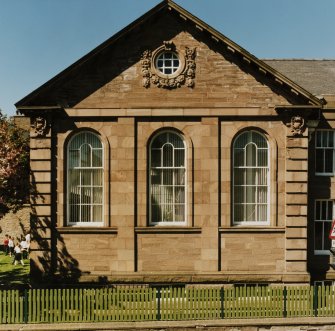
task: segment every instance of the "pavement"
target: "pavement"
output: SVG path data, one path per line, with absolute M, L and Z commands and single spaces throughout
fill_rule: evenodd
M 257 331 L 257 327 L 269 328 L 273 326 L 277 326 L 278 330 L 281 325 L 284 331 L 285 326 L 304 326 L 308 330 L 315 330 L 319 326 L 334 326 L 327 330 L 335 330 L 335 318 L 333 317 L 312 317 L 310 318 L 277 318 L 255 319 L 215 320 L 176 321 L 161 321 L 139 322 L 107 322 L 85 323 L 62 323 L 48 324 L 44 323 L 38 324 L 0 324 L 0 331 L 48 331 L 52 330 L 59 331 L 89 331 L 143 330 L 157 330 L 161 331 L 170 330 L 176 331 L 189 330 L 209 330 L 212 328 L 216 330 L 226 330 L 227 327 L 236 327 L 242 331 L 253 330 Z

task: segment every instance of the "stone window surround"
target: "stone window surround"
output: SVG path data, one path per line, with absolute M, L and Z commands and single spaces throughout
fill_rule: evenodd
M 153 51 L 149 50 L 144 51 L 141 58 L 142 70 L 141 69 L 143 78 L 142 83 L 143 87 L 148 88 L 153 84 L 161 88 L 168 88 L 168 89 L 180 87 L 185 84 L 188 87 L 193 88 L 196 68 L 195 60 L 196 54 L 196 49 L 186 47 L 185 52 L 182 52 L 176 48 L 172 41 L 164 41 L 162 45 Z M 170 74 L 164 74 L 157 66 L 157 59 L 163 52 L 170 52 L 175 54 L 179 61 L 179 66 L 177 70 Z
M 232 204 L 231 208 L 232 222 L 233 226 L 268 226 L 270 223 L 271 208 L 270 210 L 271 202 L 271 198 L 270 200 L 272 183 L 270 177 L 271 172 L 270 163 L 271 157 L 270 159 L 271 152 L 269 144 L 267 138 L 263 133 L 258 130 L 254 129 L 247 129 L 239 132 L 234 138 L 232 142 L 232 164 L 231 179 L 232 187 L 231 196 Z M 234 158 L 234 154 L 235 144 L 237 140 L 242 134 L 248 132 L 255 132 L 260 135 L 266 140 L 267 146 L 267 170 L 268 168 L 267 175 L 268 188 L 267 195 L 267 222 L 249 221 L 245 221 L 238 223 L 235 222 L 234 215 L 234 196 L 235 192 L 234 179 L 234 165 L 235 163 Z
M 67 171 L 66 175 L 67 179 L 69 175 L 69 165 L 70 159 L 69 148 L 74 138 L 83 133 L 90 133 L 95 136 L 99 138 L 101 145 L 102 155 L 102 168 L 99 167 L 99 169 L 102 169 L 102 215 L 103 217 L 105 207 L 104 198 L 105 185 L 104 184 L 104 178 L 105 174 L 104 169 L 104 146 L 100 138 L 100 135 L 97 134 L 87 130 L 82 130 L 76 133 L 70 136 L 72 137 L 67 141 L 66 146 L 67 159 L 66 162 L 67 166 L 66 167 L 66 171 Z M 67 214 L 66 223 L 70 226 L 84 226 L 82 227 L 88 226 L 99 227 L 104 225 L 99 222 L 73 222 L 72 223 L 70 219 L 68 219 L 69 213 L 69 191 L 68 186 L 69 184 L 67 180 L 66 184 L 66 188 L 67 192 L 66 197 L 66 216 Z M 92 165 L 91 167 L 84 168 L 85 169 L 92 169 Z M 90 187 L 93 191 L 93 188 L 92 183 Z M 79 166 L 80 170 L 83 170 L 83 168 Z M 80 191 L 79 196 L 81 196 L 81 192 Z M 78 155 L 81 155 L 80 151 Z M 81 158 L 78 160 L 81 161 Z
M 185 146 L 186 164 L 187 171 L 186 172 L 186 196 L 185 200 L 186 204 L 186 219 L 184 224 L 177 224 L 170 226 L 166 224 L 151 225 L 149 215 L 147 214 L 144 221 L 139 214 L 138 217 L 136 224 L 137 224 L 136 228 L 141 229 L 142 233 L 144 228 L 153 229 L 157 229 L 161 228 L 165 231 L 174 230 L 179 228 L 183 231 L 187 231 L 184 229 L 190 229 L 191 233 L 193 229 L 197 229 L 199 228 L 194 226 L 193 203 L 193 187 L 192 183 L 193 179 L 193 161 L 193 144 L 191 138 L 186 130 L 184 130 L 184 122 L 164 122 L 163 120 L 161 127 L 157 128 L 157 126 L 152 127 L 149 123 L 142 122 L 143 128 L 143 133 L 138 142 L 139 153 L 142 153 L 146 155 L 145 159 L 139 161 L 138 167 L 144 170 L 146 177 L 146 182 L 142 183 L 138 181 L 138 190 L 145 192 L 140 199 L 143 200 L 142 205 L 145 205 L 148 213 L 149 203 L 148 204 L 149 194 L 147 184 L 149 180 L 148 176 L 149 170 L 149 155 L 150 143 L 155 136 L 161 132 L 170 131 L 178 133 L 183 137 Z
M 150 138 L 150 141 L 148 145 L 148 153 L 149 157 L 148 162 L 149 162 L 148 171 L 148 176 L 147 176 L 149 184 L 149 190 L 148 194 L 150 195 L 151 189 L 151 175 L 150 177 L 151 168 L 152 142 L 160 135 L 170 132 L 177 135 L 183 140 L 184 146 L 184 151 L 185 155 L 184 158 L 185 178 L 188 179 L 187 153 L 187 149 L 186 142 L 183 135 L 179 132 L 175 130 L 171 129 L 167 129 L 163 130 L 160 130 Z M 187 218 L 188 211 L 187 204 L 188 206 L 187 199 L 187 186 L 188 188 L 187 181 L 184 185 L 185 192 L 184 193 L 185 198 L 184 205 L 184 222 L 178 222 L 175 221 L 171 222 L 165 221 L 157 222 L 153 222 L 152 217 L 152 211 L 151 213 L 152 208 L 151 201 L 152 201 L 151 196 L 148 196 L 149 206 L 149 226 L 169 226 L 173 225 L 180 226 L 185 226 Z
M 230 207 L 229 211 L 226 211 L 223 207 L 221 210 L 221 218 L 222 220 L 221 227 L 225 229 L 230 229 L 243 228 L 252 230 L 253 228 L 258 229 L 266 229 L 270 228 L 272 229 L 281 228 L 285 223 L 284 218 L 283 220 L 284 215 L 278 215 L 278 206 L 285 203 L 282 196 L 278 191 L 278 186 L 283 185 L 282 176 L 278 173 L 279 169 L 278 164 L 279 159 L 278 158 L 280 153 L 283 153 L 278 150 L 286 147 L 280 145 L 276 138 L 274 129 L 265 124 L 259 123 L 257 127 L 255 126 L 253 121 L 236 123 L 234 131 L 222 141 L 222 153 L 224 153 L 224 149 L 229 148 L 230 152 L 229 158 L 232 159 L 233 147 L 232 143 L 238 135 L 244 131 L 253 130 L 262 133 L 267 140 L 270 152 L 269 165 L 270 170 L 269 173 L 269 179 L 271 186 L 269 195 L 270 217 L 268 225 L 253 225 L 247 224 L 243 225 L 234 225 L 231 211 L 233 207 L 232 204 L 231 193 L 227 197 L 227 203 Z M 233 163 L 231 161 L 228 168 L 226 168 L 229 174 L 229 181 L 231 182 L 232 170 Z M 225 122 L 221 122 L 221 131 L 224 132 L 224 128 Z M 281 167 L 281 172 L 285 170 Z M 221 205 L 225 202 L 221 200 Z
M 81 233 L 81 231 L 92 233 L 96 230 L 102 229 L 115 231 L 116 227 L 111 227 L 110 221 L 109 190 L 108 176 L 104 176 L 103 180 L 104 188 L 103 199 L 105 205 L 103 219 L 103 225 L 99 226 L 71 225 L 67 225 L 67 164 L 67 146 L 73 136 L 81 132 L 88 131 L 98 135 L 101 140 L 103 147 L 103 156 L 104 172 L 109 174 L 109 161 L 110 156 L 108 139 L 100 132 L 94 128 L 94 124 L 90 126 L 86 123 L 77 123 L 78 129 L 68 131 L 58 136 L 58 142 L 57 155 L 62 156 L 57 158 L 57 176 L 60 180 L 57 181 L 57 194 L 59 203 L 57 205 L 57 228 L 59 231 L 63 231 L 74 233 Z M 75 229 L 80 229 L 79 232 Z

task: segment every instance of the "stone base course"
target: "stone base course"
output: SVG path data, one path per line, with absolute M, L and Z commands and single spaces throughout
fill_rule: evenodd
M 224 272 L 202 273 L 172 272 L 161 272 L 149 273 L 140 272 L 123 274 L 125 273 L 117 273 L 109 274 L 105 273 L 86 274 L 82 274 L 79 279 L 79 282 L 98 283 L 102 278 L 110 283 L 121 284 L 148 284 L 153 283 L 166 284 L 171 283 L 194 284 L 217 284 L 250 283 L 254 282 L 261 283 L 308 283 L 310 275 L 306 272 L 296 273 L 268 273 L 246 272 Z

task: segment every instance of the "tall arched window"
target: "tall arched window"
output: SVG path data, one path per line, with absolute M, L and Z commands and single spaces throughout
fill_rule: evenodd
M 149 173 L 150 200 L 150 223 L 153 225 L 158 224 L 163 225 L 184 224 L 186 221 L 186 152 L 184 140 L 179 134 L 171 131 L 165 131 L 156 135 L 152 140 L 150 146 Z
M 267 140 L 263 135 L 255 131 L 247 131 L 242 133 L 234 140 L 233 147 L 233 224 L 252 224 L 256 225 L 269 224 L 270 219 L 269 206 L 269 195 L 270 191 L 269 174 L 269 149 Z
M 103 225 L 103 147 L 100 139 L 96 134 L 89 132 L 80 132 L 71 138 L 67 147 L 67 158 L 68 162 L 67 173 L 67 221 L 68 225 L 97 226 Z

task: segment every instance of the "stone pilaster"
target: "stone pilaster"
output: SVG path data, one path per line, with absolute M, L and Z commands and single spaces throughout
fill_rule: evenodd
M 135 219 L 135 206 L 134 197 L 135 193 L 134 162 L 135 152 L 134 148 L 135 144 L 135 122 L 134 118 L 118 118 L 118 122 L 114 129 L 114 135 L 111 139 L 111 168 L 111 222 L 113 226 L 117 226 L 118 230 L 118 234 L 116 243 L 117 247 L 116 259 L 110 263 L 112 273 L 117 272 L 133 272 L 135 269 L 135 247 L 134 243 L 135 237 L 134 231 Z
M 30 155 L 31 177 L 32 188 L 31 201 L 32 214 L 31 217 L 31 234 L 32 238 L 31 249 L 31 260 L 32 274 L 42 274 L 45 276 L 52 271 L 51 251 L 52 249 L 52 238 L 51 234 L 52 212 L 51 198 L 52 192 L 51 184 L 52 180 L 52 144 L 50 123 L 46 116 L 36 116 L 31 118 L 30 143 Z
M 307 194 L 308 170 L 308 129 L 304 126 L 302 117 L 297 116 L 293 116 L 287 129 L 286 146 L 286 234 L 285 238 L 286 256 L 286 272 L 291 273 L 307 273 L 307 204 L 308 198 Z
M 200 159 L 199 166 L 202 177 L 202 183 L 201 201 L 195 201 L 195 218 L 199 220 L 202 228 L 201 261 L 201 265 L 200 270 L 210 272 L 218 271 L 219 265 L 219 239 L 218 234 L 219 202 L 219 139 L 219 127 L 221 124 L 218 118 L 214 117 L 203 117 L 201 122 L 203 135 L 201 141 L 201 147 L 199 147 Z

